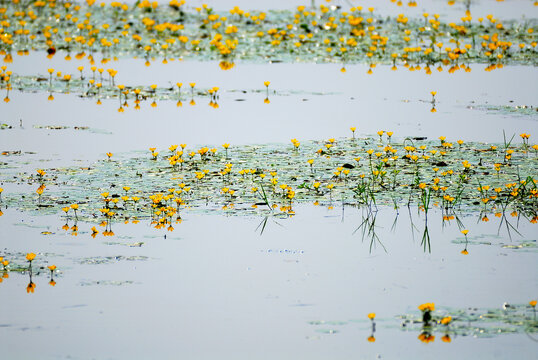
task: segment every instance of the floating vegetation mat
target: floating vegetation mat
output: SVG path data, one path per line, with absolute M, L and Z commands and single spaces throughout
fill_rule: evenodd
M 218 102 L 222 92 L 218 86 L 206 89 L 195 88 L 196 84 L 191 82 L 188 86 L 183 86 L 183 82 L 165 87 L 137 85 L 114 85 L 113 77 L 104 77 L 99 74 L 89 75 L 89 80 L 83 77 L 73 79 L 69 76 L 65 78 L 34 76 L 22 76 L 10 73 L 10 82 L 6 86 L 6 93 L 3 101 L 7 103 L 11 100 L 9 96 L 11 90 L 34 93 L 39 92 L 48 93 L 48 100 L 53 102 L 55 93 L 66 94 L 75 94 L 82 98 L 97 99 L 97 105 L 102 104 L 101 99 L 115 99 L 119 101 L 118 111 L 122 112 L 130 106 L 129 101 L 133 101 L 135 111 L 140 109 L 141 102 L 150 102 L 152 107 L 157 107 L 157 101 L 175 100 L 178 107 L 183 106 L 183 101 L 187 101 L 191 105 L 196 105 L 197 98 L 206 98 L 210 100 L 209 105 L 215 108 L 219 107 Z M 260 94 L 265 95 L 265 104 L 270 102 L 269 96 L 287 96 L 310 95 L 317 96 L 338 94 L 333 92 L 325 92 L 290 90 L 269 90 L 269 82 L 266 82 L 266 89 L 258 89 L 242 90 L 234 89 L 224 90 L 228 94 L 234 97 L 234 101 L 245 101 L 246 99 L 236 94 Z M 36 126 L 34 127 L 56 130 L 69 128 L 50 126 Z M 0 130 L 13 129 L 9 124 L 0 124 Z M 74 126 L 74 130 L 89 130 L 85 126 Z
M 536 182 L 538 146 L 528 144 L 529 134 L 521 134 L 522 144 L 515 145 L 513 139 L 497 145 L 476 143 L 449 142 L 443 137 L 435 141 L 419 138 L 393 142 L 392 133 L 380 131 L 377 138 L 356 138 L 352 138 L 301 143 L 293 138 L 290 145 L 278 144 L 235 146 L 224 144 L 219 149 L 207 147 L 193 149 L 184 144 L 171 146 L 167 149 L 119 154 L 106 153 L 107 157 L 88 167 L 38 169 L 36 173 L 17 172 L 18 163 L 25 161 L 23 156 L 12 156 L 6 150 L 1 166 L 0 181 L 11 189 L 1 193 L 2 205 L 39 214 L 56 214 L 64 212 L 66 217 L 93 222 L 108 222 L 152 218 L 156 227 L 168 227 L 173 230 L 172 223 L 180 221 L 182 211 L 223 212 L 230 214 L 293 216 L 295 204 L 306 203 L 330 206 L 336 203 L 374 209 L 379 205 L 398 207 L 409 205 L 418 206 L 426 215 L 432 207 L 440 208 L 446 216 L 459 212 L 481 212 L 482 220 L 491 212 L 498 216 L 508 210 L 522 215 L 532 222 L 537 222 L 538 190 Z
M 208 7 L 190 8 L 184 1 L 172 0 L 167 5 L 145 0 L 132 5 L 113 2 L 109 5 L 96 5 L 94 0 L 89 0 L 84 4 L 39 0 L 5 2 L 0 8 L 0 53 L 8 64 L 13 60 L 13 54 L 25 55 L 34 50 L 46 51 L 51 58 L 60 50 L 67 53 L 66 59 L 71 59 L 72 52 L 76 59 L 88 58 L 93 63 L 93 54 L 99 53 L 103 55 L 102 63 L 117 57 L 133 57 L 144 58 L 149 66 L 151 60 L 158 58 L 165 62 L 178 58 L 190 58 L 200 60 L 220 60 L 220 67 L 225 70 L 232 68 L 236 60 L 258 61 L 368 63 L 371 71 L 377 63 L 401 65 L 430 73 L 433 66 L 449 66 L 451 71 L 468 68 L 468 63 L 488 63 L 488 71 L 504 64 L 536 64 L 536 18 L 520 21 L 501 21 L 489 15 L 485 18 L 473 18 L 469 10 L 458 22 L 443 22 L 439 14 L 424 14 L 419 18 L 409 18 L 402 14 L 395 17 L 384 16 L 372 8 L 364 9 L 360 6 L 344 9 L 337 6 L 321 5 L 317 8 L 300 6 L 294 11 L 247 12 L 237 7 L 221 14 Z
M 92 0 L 82 3 L 39 1 L 15 1 L 0 5 L 0 55 L 6 65 L 0 67 L 0 88 L 8 90 L 3 101 L 10 102 L 9 91 L 13 89 L 29 92 L 49 92 L 48 100 L 54 100 L 54 93 L 74 93 L 82 97 L 96 98 L 99 105 L 102 98 L 119 98 L 119 113 L 128 107 L 128 100 L 134 99 L 134 109 L 140 109 L 140 101 L 150 100 L 154 108 L 159 100 L 174 100 L 180 107 L 184 98 L 190 95 L 190 104 L 195 105 L 194 97 L 204 95 L 211 98 L 209 105 L 218 108 L 218 88 L 196 89 L 194 83 L 188 88 L 174 79 L 167 88 L 155 85 L 115 84 L 117 70 L 103 67 L 110 61 L 122 58 L 143 58 L 148 66 L 156 59 L 166 63 L 175 59 L 216 60 L 222 70 L 232 69 L 237 61 L 250 62 L 296 62 L 341 63 L 343 73 L 347 63 L 364 63 L 369 65 L 368 74 L 372 73 L 377 64 L 391 65 L 394 71 L 401 65 L 411 71 L 423 70 L 428 74 L 446 69 L 451 73 L 461 70 L 469 72 L 473 63 L 486 64 L 486 71 L 514 64 L 537 65 L 537 19 L 502 22 L 491 15 L 476 19 L 467 11 L 459 22 L 444 23 L 439 14 L 424 14 L 419 18 L 410 19 L 402 14 L 396 17 L 384 16 L 372 8 L 364 9 L 360 6 L 344 9 L 338 6 L 321 5 L 317 8 L 300 6 L 294 11 L 247 12 L 235 7 L 227 12 L 218 13 L 207 6 L 191 8 L 182 1 L 173 0 L 166 4 L 139 0 L 134 6 L 115 2 L 98 5 Z M 50 58 L 61 52 L 66 59 L 89 60 L 90 67 L 78 66 L 76 73 L 72 74 L 49 68 L 47 74 L 16 75 L 9 67 L 14 55 L 27 56 L 31 51 L 37 51 Z M 487 110 L 530 115 L 535 114 L 535 109 L 529 107 L 517 108 L 504 107 Z M 101 56 L 101 66 L 97 66 L 94 56 Z M 269 84 L 265 100 L 269 102 Z M 10 128 L 5 123 L 0 129 Z
M 430 306 L 432 310 L 425 310 L 421 313 L 400 315 L 395 317 L 402 322 L 399 327 L 403 331 L 419 333 L 418 340 L 427 343 L 435 341 L 437 334 L 443 342 L 450 342 L 458 337 L 489 338 L 505 334 L 519 334 L 526 333 L 531 339 L 535 339 L 538 328 L 538 321 L 536 315 L 536 301 L 531 301 L 528 305 L 522 304 L 513 305 L 505 303 L 502 307 L 495 309 L 484 309 L 474 308 L 458 309 L 444 308 L 434 311 L 435 305 L 431 303 L 423 304 Z M 370 320 L 327 321 L 323 320 L 308 321 L 308 324 L 312 325 L 317 333 L 326 334 L 337 334 L 346 330 L 351 326 L 365 327 L 367 322 L 372 334 L 366 339 L 370 342 L 376 342 L 375 331 L 377 328 L 383 337 L 383 329 L 397 327 L 392 319 L 375 319 L 376 314 L 372 313 L 368 315 Z
M 424 342 L 432 342 L 435 338 L 434 333 L 443 334 L 442 341 L 450 341 L 450 337 L 461 336 L 470 336 L 482 338 L 492 337 L 503 334 L 511 334 L 526 333 L 529 335 L 538 333 L 538 321 L 536 315 L 535 303 L 533 300 L 530 305 L 521 304 L 513 305 L 505 303 L 502 307 L 495 309 L 480 309 L 476 308 L 458 309 L 443 309 L 436 311 L 428 312 L 430 319 L 426 324 L 424 321 L 424 312 L 422 315 L 414 314 L 406 314 L 397 317 L 402 320 L 401 326 L 402 330 L 420 332 L 419 339 Z
M 516 115 L 517 116 L 527 116 L 536 117 L 538 114 L 538 108 L 532 106 L 522 105 L 509 106 L 507 105 L 502 106 L 494 105 L 479 105 L 475 106 L 467 106 L 468 109 L 476 109 L 485 111 L 489 114 L 499 114 L 512 116 Z

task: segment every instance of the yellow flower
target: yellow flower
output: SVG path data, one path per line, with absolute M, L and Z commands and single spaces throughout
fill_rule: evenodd
M 269 81 L 264 81 L 264 85 L 267 87 L 269 87 L 270 83 Z
M 422 311 L 434 311 L 435 307 L 434 303 L 425 303 L 418 306 L 418 309 Z
M 441 324 L 446 325 L 450 324 L 450 323 L 452 320 L 451 316 L 446 316 L 448 317 L 443 317 L 441 320 Z
M 56 265 L 51 265 L 49 266 L 48 267 L 48 268 L 51 272 L 55 270 L 56 270 L 57 266 L 56 268 Z
M 107 152 L 106 155 L 107 155 L 109 159 L 113 156 L 113 153 L 109 152 Z
M 533 300 L 529 302 L 529 306 L 530 304 L 533 308 L 536 307 L 537 303 L 537 300 Z
M 435 91 L 431 91 L 431 95 L 434 96 L 435 96 L 437 92 Z
M 468 253 L 467 249 L 465 249 L 461 251 L 461 254 L 464 255 L 468 255 Z
M 78 208 L 78 204 L 73 204 L 70 206 L 73 210 L 77 210 Z
M 36 255 L 35 253 L 27 253 L 26 258 L 27 260 L 31 262 L 32 261 L 35 259 Z
M 461 233 L 465 235 L 469 234 L 468 233 L 468 230 L 466 229 L 464 230 L 462 230 Z
M 194 88 L 196 84 L 197 83 L 191 82 L 193 83 L 189 83 L 189 85 L 192 87 L 190 88 Z
M 374 336 L 372 336 L 374 335 L 370 336 L 367 338 L 368 342 L 375 342 L 376 340 Z
M 370 320 L 374 320 L 374 319 L 376 315 L 375 313 L 370 313 L 369 312 L 368 317 Z

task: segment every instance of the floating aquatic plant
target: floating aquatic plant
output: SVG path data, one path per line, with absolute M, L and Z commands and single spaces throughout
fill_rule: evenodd
M 75 60 L 87 58 L 94 64 L 94 54 L 101 53 L 103 65 L 119 56 L 144 58 L 147 66 L 158 57 L 164 63 L 183 58 L 218 59 L 223 70 L 233 69 L 235 60 L 259 60 L 330 62 L 349 63 L 362 62 L 370 65 L 369 72 L 379 63 L 404 66 L 413 71 L 424 69 L 429 75 L 434 67 L 441 71 L 445 65 L 452 72 L 462 69 L 470 71 L 469 63 L 488 63 L 488 71 L 507 63 L 525 63 L 536 64 L 536 45 L 535 22 L 500 21 L 492 15 L 481 18 L 473 18 L 469 10 L 458 22 L 443 22 L 438 14 L 425 13 L 420 18 L 409 18 L 403 14 L 393 17 L 386 17 L 371 8 L 365 10 L 360 6 L 345 8 L 322 5 L 314 10 L 301 5 L 294 11 L 248 12 L 236 7 L 227 12 L 219 13 L 207 6 L 195 8 L 174 0 L 167 4 L 139 2 L 135 6 L 114 2 L 109 5 L 97 6 L 90 0 L 83 4 L 35 1 L 7 3 L 0 8 L 3 17 L 0 53 L 7 64 L 13 61 L 13 54 L 24 56 L 35 50 L 45 52 L 49 58 L 63 50 L 66 60 L 72 60 L 70 53 L 75 53 Z M 74 79 L 63 78 L 68 85 Z
M 472 336 L 478 338 L 488 338 L 510 334 L 536 334 L 538 330 L 538 321 L 536 317 L 536 300 L 532 300 L 527 304 L 518 304 L 514 305 L 505 303 L 502 307 L 485 309 L 473 308 L 438 308 L 432 303 L 426 303 L 419 306 L 420 314 L 412 313 L 395 316 L 400 322 L 399 328 L 404 331 L 418 333 L 417 339 L 422 342 L 427 343 L 435 342 L 436 334 L 440 336 L 441 341 L 448 343 L 460 336 Z M 317 328 L 316 331 L 326 334 L 331 334 L 345 331 L 348 327 L 360 326 L 366 329 L 363 320 L 350 319 L 346 321 L 314 320 L 307 323 Z M 396 327 L 390 319 L 381 319 L 379 330 L 374 320 L 375 314 L 371 313 L 368 317 L 371 321 L 370 328 L 370 336 L 366 339 L 370 342 L 376 342 L 375 331 L 380 332 L 383 336 L 383 330 Z M 338 330 L 326 329 L 325 326 L 339 326 Z
M 538 322 L 531 302 L 527 305 L 518 304 L 514 305 L 505 303 L 501 308 L 495 309 L 480 309 L 476 308 L 460 309 L 449 309 L 449 308 L 437 310 L 433 308 L 423 308 L 421 317 L 413 314 L 401 315 L 397 317 L 402 320 L 401 326 L 402 330 L 409 331 L 419 331 L 424 339 L 436 333 L 440 333 L 449 338 L 442 341 L 446 341 L 455 336 L 493 337 L 504 334 L 525 333 L 532 334 L 538 332 Z M 426 314 L 428 314 L 428 318 L 424 319 Z M 419 340 L 424 341 L 420 336 Z
M 216 148 L 205 147 L 190 149 L 184 144 L 162 151 L 162 157 L 155 147 L 150 149 L 151 157 L 137 153 L 121 154 L 118 160 L 109 156 L 87 168 L 48 169 L 37 175 L 4 171 L 0 177 L 5 183 L 37 183 L 43 186 L 44 173 L 48 174 L 47 184 L 55 188 L 40 197 L 40 213 L 54 213 L 70 205 L 76 219 L 105 221 L 109 226 L 114 220 L 152 217 L 157 225 L 171 227 L 172 218 L 181 220 L 180 211 L 226 211 L 230 213 L 258 214 L 276 209 L 293 216 L 295 203 L 321 203 L 329 206 L 340 198 L 343 203 L 375 209 L 379 205 L 391 205 L 396 209 L 404 205 L 417 205 L 426 215 L 431 207 L 439 208 L 448 213 L 456 211 L 481 211 L 484 222 L 488 212 L 503 214 L 510 208 L 536 223 L 538 194 L 535 169 L 536 159 L 527 146 L 512 145 L 509 141 L 504 146 L 478 143 L 460 143 L 457 149 L 443 137 L 440 144 L 434 141 L 405 139 L 399 142 L 383 138 L 383 133 L 379 139 L 361 138 L 303 142 L 293 139 L 291 146 L 275 144 L 244 146 L 234 146 L 232 153 L 227 143 L 222 153 Z M 5 193 L 2 200 L 5 204 L 23 210 L 31 210 L 35 207 L 23 193 Z M 425 231 L 423 245 L 428 245 L 428 235 Z M 17 158 L 9 157 L 13 167 Z

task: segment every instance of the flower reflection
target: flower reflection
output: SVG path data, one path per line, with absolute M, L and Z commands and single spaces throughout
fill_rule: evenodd
M 462 255 L 468 255 L 469 253 L 467 249 L 468 244 L 468 240 L 466 236 L 465 247 L 461 252 Z
M 31 262 L 28 270 L 29 278 L 29 283 L 26 289 L 27 293 L 34 293 L 36 286 L 32 279 L 33 274 L 31 266 Z M 30 255 L 29 253 L 28 255 Z M 28 259 L 28 256 L 27 257 Z
M 219 68 L 220 66 L 221 70 L 228 70 L 232 69 L 235 65 L 234 62 L 222 61 L 219 64 Z
M 421 342 L 426 343 L 434 342 L 435 338 L 435 336 L 431 334 L 428 330 L 423 330 L 421 334 L 418 337 L 418 338 Z

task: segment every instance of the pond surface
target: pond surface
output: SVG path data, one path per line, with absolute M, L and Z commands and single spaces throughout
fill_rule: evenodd
M 118 70 L 117 81 L 133 85 L 153 83 L 163 86 L 171 86 L 179 81 L 186 83 L 193 81 L 201 88 L 220 87 L 219 109 L 209 107 L 209 98 L 195 97 L 195 106 L 189 105 L 191 98 L 188 89 L 182 97 L 182 107 L 177 107 L 177 101 L 158 101 L 155 108 L 145 101 L 137 111 L 132 103 L 123 113 L 117 113 L 118 99 L 96 105 L 94 99 L 79 98 L 76 94 L 54 94 L 54 101 L 48 101 L 46 92 L 32 94 L 10 91 L 10 103 L 3 105 L 3 121 L 14 128 L 1 133 L 5 136 L 2 150 L 32 151 L 53 159 L 57 157 L 72 159 L 75 155 L 95 159 L 105 153 L 146 149 L 150 147 L 165 148 L 179 142 L 187 142 L 189 146 L 218 145 L 227 142 L 233 145 L 288 142 L 291 137 L 301 140 L 336 138 L 350 136 L 349 127 L 357 126 L 357 136 L 373 135 L 379 130 L 394 131 L 396 137 L 425 136 L 433 140 L 442 135 L 455 140 L 490 142 L 503 142 L 503 129 L 509 137 L 538 128 L 536 108 L 522 111 L 514 108 L 521 106 L 533 107 L 538 86 L 534 80 L 537 73 L 536 67 L 519 66 L 507 67 L 492 73 L 483 71 L 485 65 L 475 65 L 470 73 L 449 74 L 445 72 L 428 75 L 403 69 L 395 72 L 388 67 L 378 66 L 375 75 L 366 75 L 366 65 L 348 65 L 346 74 L 339 72 L 341 65 L 331 64 L 243 64 L 228 72 L 221 71 L 215 62 L 177 62 L 164 65 L 157 62 L 147 69 L 141 60 L 120 60 L 112 65 Z M 24 74 L 33 71 L 33 64 L 43 58 L 43 54 L 34 54 L 12 64 L 15 71 Z M 39 65 L 37 73 L 46 75 L 47 67 L 76 69 L 79 64 L 55 58 L 50 64 Z M 265 94 L 263 81 L 271 80 L 270 104 L 264 104 Z M 437 91 L 436 113 L 431 113 L 431 91 Z M 66 126 L 70 128 L 57 130 L 42 129 L 35 126 Z M 74 126 L 89 127 L 89 131 L 75 131 Z M 75 135 L 90 132 L 86 137 Z
M 424 223 L 414 210 L 401 212 L 393 228 L 395 212 L 389 209 L 380 210 L 375 228 L 380 241 L 370 249 L 370 239 L 357 229 L 363 220 L 361 211 L 353 208 L 331 210 L 307 206 L 297 208 L 294 219 L 269 220 L 262 235 L 258 226 L 264 218 L 211 215 L 187 215 L 173 233 L 159 232 L 144 223 L 114 226 L 116 237 L 90 237 L 89 225 L 78 224 L 82 230 L 76 238 L 61 229 L 62 222 L 56 217 L 22 217 L 16 212 L 7 211 L 0 219 L 3 231 L 9 238 L 10 258 L 31 249 L 39 254 L 39 265 L 56 264 L 61 270 L 55 277 L 57 284 L 51 288 L 47 272 L 34 276 L 35 293 L 27 295 L 28 274 L 13 274 L 1 284 L 10 313 L 2 322 L 2 335 L 8 345 L 6 354 L 30 356 L 29 346 L 40 348 L 41 357 L 103 358 L 143 357 L 152 354 L 167 358 L 173 353 L 189 358 L 233 357 L 246 358 L 296 355 L 314 358 L 397 357 L 453 358 L 476 352 L 483 358 L 508 357 L 516 350 L 523 357 L 532 356 L 537 344 L 523 333 L 477 337 L 479 333 L 452 337 L 452 343 L 437 342 L 426 345 L 417 340 L 418 332 L 401 330 L 397 314 L 417 313 L 416 305 L 428 300 L 443 308 L 501 308 L 504 303 L 520 303 L 534 296 L 537 283 L 534 270 L 537 254 L 535 224 L 521 223 L 518 231 L 523 235 L 511 240 L 503 226 L 498 233 L 498 218 L 488 223 L 477 223 L 474 215 L 462 219 L 477 235 L 469 236 L 468 255 L 461 255 L 463 236 L 455 224 L 442 226 L 440 214 L 430 213 L 432 254 L 424 253 L 420 241 Z M 366 314 L 377 312 L 376 343 L 367 342 L 371 329 Z M 510 248 L 526 242 L 532 243 L 529 248 Z M 104 344 L 98 349 L 87 341 Z
M 94 53 L 97 66 L 118 71 L 114 87 L 106 74 L 99 95 L 85 82 L 93 77 L 89 58 L 66 60 L 63 49 L 50 59 L 42 48 L 23 57 L 13 53 L 11 89 L 2 82 L 0 115 L 0 257 L 10 262 L 0 274 L 0 293 L 4 298 L 0 329 L 3 357 L 14 359 L 133 359 L 138 358 L 233 359 L 376 359 L 381 358 L 446 359 L 462 358 L 489 359 L 533 358 L 538 348 L 538 324 L 536 318 L 538 241 L 536 180 L 538 176 L 536 138 L 538 131 L 536 56 L 527 64 L 509 62 L 492 72 L 485 63 L 467 63 L 472 71 L 411 71 L 400 64 L 395 72 L 389 64 L 314 63 L 304 59 L 280 62 L 237 60 L 232 70 L 221 71 L 218 60 L 188 58 L 164 62 L 158 56 L 146 67 L 146 59 L 119 54 L 118 60 L 100 64 L 103 54 Z M 444 0 L 419 1 L 415 8 L 389 1 L 375 2 L 376 13 L 391 17 L 403 12 L 410 18 L 420 18 L 425 11 L 438 12 L 442 21 L 458 21 L 466 9 L 463 1 L 449 7 Z M 472 2 L 473 16 L 495 15 L 535 28 L 538 7 L 531 1 Z M 222 13 L 236 5 L 259 10 L 290 9 L 300 2 L 206 2 Z M 73 81 L 49 80 L 49 69 L 72 75 Z M 402 172 L 394 183 L 373 172 Z M 115 86 L 123 83 L 130 91 L 120 102 Z M 432 311 L 419 311 L 418 306 L 434 302 Z M 347 2 L 331 2 L 326 5 L 349 7 Z M 350 0 L 351 5 L 368 7 L 368 3 Z M 27 253 L 37 254 L 29 264 Z M 84 66 L 82 81 L 77 67 Z M 202 5 L 194 0 L 189 8 Z

